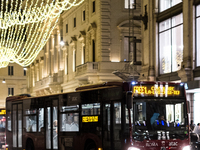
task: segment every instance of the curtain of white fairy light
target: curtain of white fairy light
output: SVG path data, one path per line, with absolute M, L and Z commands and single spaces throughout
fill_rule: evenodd
M 24 67 L 29 65 L 33 62 L 48 40 L 59 19 L 60 15 L 63 10 L 69 10 L 71 7 L 80 5 L 84 0 L 0 0 L 0 33 L 0 68 L 6 67 L 10 62 L 12 63 L 14 62 Z

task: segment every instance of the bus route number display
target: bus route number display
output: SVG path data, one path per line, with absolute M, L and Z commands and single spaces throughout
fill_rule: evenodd
M 176 86 L 172 86 L 164 85 L 166 86 L 161 85 L 157 86 L 159 85 L 138 85 L 133 87 L 133 96 L 142 96 L 142 97 L 146 96 L 163 97 L 170 97 L 170 96 L 174 97 L 181 96 L 182 94 L 180 89 L 176 89 L 178 88 Z
M 98 122 L 98 116 L 82 116 L 82 122 L 86 123 L 91 122 Z

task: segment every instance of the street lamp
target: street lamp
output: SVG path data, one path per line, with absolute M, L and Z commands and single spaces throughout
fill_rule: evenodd
M 60 45 L 63 46 L 65 45 L 65 42 L 64 41 L 60 41 Z
M 6 83 L 5 78 L 4 80 L 3 78 L 2 83 Z

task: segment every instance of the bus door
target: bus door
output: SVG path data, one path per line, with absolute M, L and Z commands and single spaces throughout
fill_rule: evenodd
M 121 149 L 121 142 L 120 138 L 121 128 L 121 102 L 110 102 L 112 103 L 107 103 L 103 104 L 103 128 L 102 133 L 103 131 L 103 148 L 107 150 L 116 150 Z
M 45 124 L 46 134 L 46 149 L 58 149 L 58 125 L 57 127 L 58 119 L 58 100 L 50 100 L 46 102 L 45 114 L 45 118 L 46 126 Z
M 12 124 L 13 138 L 12 136 L 13 140 L 12 139 L 13 143 L 13 149 L 18 149 L 18 150 L 22 149 L 22 103 L 17 103 L 19 104 L 14 104 L 12 105 L 13 109 L 12 108 L 13 112 L 12 114 L 13 116 L 12 120 Z

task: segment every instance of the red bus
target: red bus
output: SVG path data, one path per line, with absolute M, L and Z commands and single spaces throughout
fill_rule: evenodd
M 103 84 L 81 87 L 77 88 L 75 92 L 57 94 L 38 97 L 16 96 L 6 98 L 6 118 L 7 122 L 6 133 L 7 150 L 34 150 L 38 149 L 43 150 L 101 150 L 153 150 L 168 150 L 170 149 L 185 150 L 189 147 L 189 135 L 187 107 L 187 103 L 185 94 L 184 85 L 164 82 L 137 82 L 137 84 L 129 83 L 125 82 L 121 83 L 108 82 Z
M 6 125 L 6 112 L 5 108 L 0 108 L 0 149 L 5 149 L 6 147 L 5 140 L 6 142 L 6 133 L 5 129 Z

